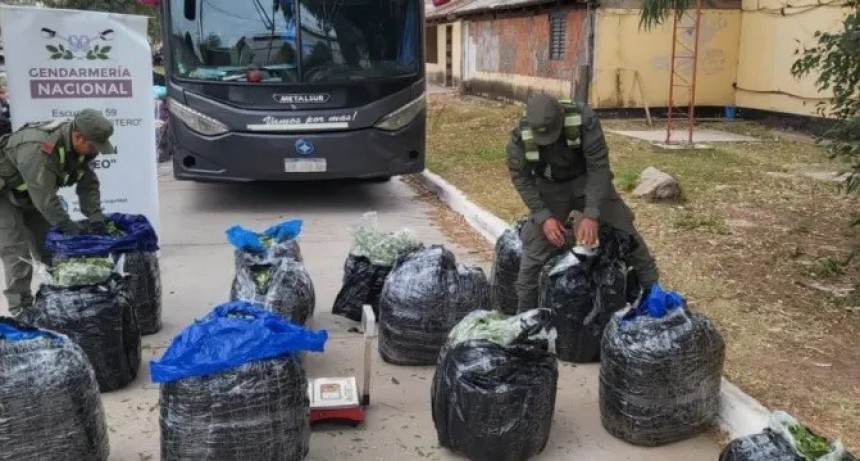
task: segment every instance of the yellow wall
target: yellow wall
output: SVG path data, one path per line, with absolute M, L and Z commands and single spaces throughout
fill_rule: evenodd
M 797 8 L 786 8 L 786 16 L 779 15 L 779 9 L 784 6 L 785 0 L 743 0 L 743 7 L 739 67 L 737 81 L 738 88 L 736 100 L 738 106 L 773 111 L 806 115 L 816 115 L 816 104 L 831 94 L 821 94 L 814 88 L 814 78 L 796 79 L 790 73 L 791 64 L 798 58 L 794 54 L 798 41 L 811 45 L 814 31 L 836 30 L 851 8 L 822 7 L 810 8 L 803 5 L 818 5 L 814 0 L 792 0 L 791 4 Z
M 453 25 L 452 36 L 452 72 L 455 83 L 462 79 L 462 21 L 457 20 Z M 444 37 L 444 30 L 439 30 L 442 34 L 442 44 L 444 49 L 445 40 Z M 443 52 L 443 60 L 444 58 L 444 50 Z
M 446 69 L 446 26 L 452 25 L 452 74 L 455 85 L 462 77 L 462 21 L 458 21 L 451 23 L 437 24 L 437 63 L 426 63 L 426 71 L 429 76 L 438 75 L 442 79 L 437 83 L 444 83 L 444 77 Z
M 818 0 L 791 0 L 792 8 L 785 8 L 786 17 L 779 13 L 787 0 L 743 0 L 743 10 L 711 9 L 703 11 L 698 64 L 696 104 L 704 106 L 736 105 L 740 107 L 806 115 L 816 115 L 816 103 L 831 95 L 817 93 L 812 78 L 797 80 L 790 73 L 797 41 L 811 45 L 814 32 L 818 30 L 837 30 L 850 9 L 831 6 L 818 6 Z M 594 51 L 594 77 L 590 88 L 589 103 L 598 108 L 644 107 L 635 77 L 638 73 L 647 104 L 652 107 L 667 106 L 669 98 L 669 67 L 672 44 L 672 21 L 646 32 L 639 30 L 640 9 L 603 8 L 596 10 L 596 25 Z M 497 83 L 513 94 L 526 94 L 535 90 L 549 92 L 564 98 L 570 96 L 571 84 L 567 81 L 479 71 L 470 76 L 475 80 L 492 84 Z M 453 78 L 456 85 L 463 77 L 463 22 L 459 20 L 452 23 Z M 439 24 L 437 34 L 438 64 L 427 64 L 428 75 L 438 75 L 444 82 L 445 62 L 445 24 Z M 688 101 L 685 89 L 676 87 L 676 104 L 683 105 Z M 689 76 L 689 68 L 681 74 Z
M 597 9 L 594 63 L 595 67 L 590 96 L 590 104 L 600 108 L 643 107 L 642 100 L 635 78 L 637 70 L 648 106 L 667 106 L 669 99 L 669 67 L 672 51 L 672 21 L 648 31 L 640 31 L 638 26 L 641 9 Z M 736 10 L 711 10 L 703 10 L 701 22 L 696 99 L 696 105 L 731 105 L 734 100 L 733 84 L 737 75 L 738 57 L 741 23 L 741 12 Z M 676 104 L 686 104 L 688 100 L 688 90 L 676 87 Z M 688 66 L 682 75 L 689 76 L 691 70 Z
M 437 29 L 436 36 L 437 45 L 436 48 L 436 63 L 426 62 L 426 71 L 428 75 L 435 73 L 444 73 L 445 69 L 445 49 L 444 26 L 431 24 L 426 26 L 428 28 L 433 27 Z

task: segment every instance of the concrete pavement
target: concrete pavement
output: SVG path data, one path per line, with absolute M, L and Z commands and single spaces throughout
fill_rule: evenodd
M 334 376 L 360 373 L 363 337 L 348 331 L 355 323 L 329 313 L 341 283 L 342 266 L 351 244 L 348 227 L 366 211 L 377 210 L 382 229 L 411 228 L 426 243 L 445 243 L 462 262 L 480 264 L 489 275 L 490 261 L 471 261 L 468 250 L 451 244 L 429 218 L 432 206 L 418 200 L 408 186 L 396 179 L 384 184 L 353 183 L 256 185 L 199 184 L 174 181 L 166 164 L 161 171 L 162 249 L 161 260 L 164 295 L 164 329 L 157 335 L 144 337 L 143 362 L 138 379 L 127 388 L 102 395 L 110 427 L 111 461 L 159 460 L 158 387 L 149 380 L 149 360 L 160 356 L 172 337 L 194 319 L 227 299 L 233 268 L 232 248 L 226 241 L 224 231 L 234 223 L 259 230 L 279 220 L 299 216 L 306 224 L 299 242 L 316 289 L 317 303 L 312 329 L 327 329 L 330 339 L 323 354 L 307 354 L 309 376 Z M 438 447 L 430 409 L 430 388 L 434 367 L 398 367 L 386 365 L 375 354 L 371 405 L 366 423 L 358 428 L 330 426 L 316 428 L 312 437 L 310 460 L 350 460 L 465 459 Z M 601 427 L 597 399 L 597 365 L 572 367 L 561 363 L 554 426 L 545 452 L 534 460 L 715 460 L 720 449 L 706 436 L 664 447 L 648 449 L 633 447 L 611 436 Z M 0 305 L 0 313 L 6 313 L 5 305 Z

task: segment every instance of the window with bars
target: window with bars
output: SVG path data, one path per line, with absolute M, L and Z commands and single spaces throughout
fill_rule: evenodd
M 565 52 L 566 32 L 566 12 L 557 12 L 549 15 L 549 58 L 552 60 L 563 60 Z

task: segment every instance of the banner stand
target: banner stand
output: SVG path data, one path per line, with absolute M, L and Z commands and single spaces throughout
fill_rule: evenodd
M 13 130 L 29 122 L 72 118 L 78 112 L 87 108 L 98 110 L 115 125 L 111 140 L 116 152 L 98 155 L 92 164 L 101 184 L 102 205 L 106 213 L 114 212 L 146 215 L 158 233 L 160 228 L 154 111 L 155 107 L 152 91 L 152 64 L 147 32 L 148 18 L 143 16 L 91 11 L 9 6 L 0 6 L 0 29 L 5 47 L 7 78 Z M 60 194 L 69 206 L 69 212 L 73 219 L 82 219 L 74 186 L 61 189 Z

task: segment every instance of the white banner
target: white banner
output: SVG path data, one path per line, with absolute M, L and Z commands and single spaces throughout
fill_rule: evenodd
M 0 29 L 5 46 L 5 59 L 13 129 L 17 129 L 27 122 L 71 118 L 80 110 L 90 108 L 100 111 L 114 124 L 114 135 L 110 138 L 116 153 L 99 155 L 93 162 L 101 184 L 102 204 L 106 213 L 114 212 L 146 215 L 158 232 L 159 226 L 158 188 L 151 51 L 147 38 L 147 17 L 90 11 L 4 6 L 0 9 Z M 60 190 L 74 219 L 82 219 L 74 186 Z

